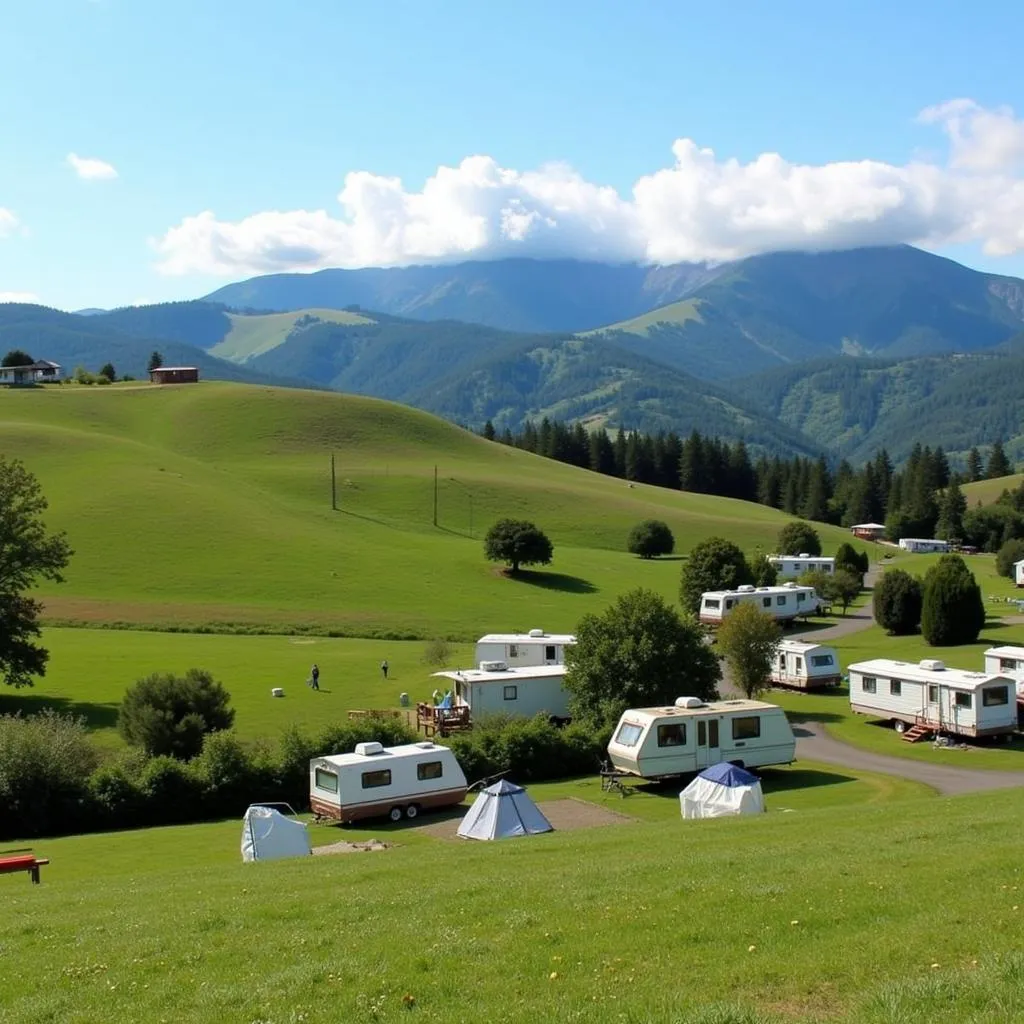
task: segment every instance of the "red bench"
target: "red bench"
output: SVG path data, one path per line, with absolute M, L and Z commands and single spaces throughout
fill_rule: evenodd
M 0 874 L 12 873 L 22 871 L 30 872 L 32 884 L 40 884 L 40 867 L 49 864 L 49 860 L 38 858 L 32 854 L 25 855 L 0 857 Z

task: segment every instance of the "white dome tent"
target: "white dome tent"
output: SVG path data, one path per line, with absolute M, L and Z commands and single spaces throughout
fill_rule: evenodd
M 460 824 L 457 833 L 460 837 L 472 839 L 490 840 L 542 833 L 552 831 L 553 827 L 522 787 L 503 779 L 481 791 Z
M 247 810 L 243 819 L 241 850 L 243 862 L 266 861 L 313 854 L 306 825 L 302 822 L 288 817 L 272 807 L 261 805 L 251 805 Z
M 685 819 L 699 819 L 762 813 L 766 810 L 760 780 L 746 770 L 725 761 L 703 770 L 680 794 L 681 815 Z

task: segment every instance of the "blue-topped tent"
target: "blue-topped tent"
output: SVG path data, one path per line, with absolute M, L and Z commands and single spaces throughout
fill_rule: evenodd
M 744 769 L 729 763 L 723 762 L 705 769 L 680 793 L 681 814 L 684 819 L 695 819 L 761 813 L 765 811 L 764 797 L 759 779 Z

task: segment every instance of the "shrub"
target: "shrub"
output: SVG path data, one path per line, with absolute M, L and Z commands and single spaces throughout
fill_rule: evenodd
M 230 695 L 206 670 L 190 669 L 183 676 L 157 673 L 140 680 L 125 693 L 120 709 L 118 723 L 120 733 L 129 744 L 140 747 L 151 755 L 167 754 L 181 758 L 192 758 L 202 749 L 204 736 L 208 733 L 231 728 L 235 714 L 229 705 Z
M 1000 547 L 996 557 L 996 570 L 999 576 L 1014 580 L 1014 566 L 1016 562 L 1024 559 L 1024 539 L 1013 539 L 1007 541 Z
M 487 559 L 491 561 L 506 562 L 512 575 L 517 574 L 521 565 L 548 564 L 552 560 L 553 548 L 551 542 L 533 523 L 521 520 L 503 519 L 495 523 L 488 532 L 484 541 L 484 548 Z
M 707 591 L 736 588 L 753 582 L 753 575 L 743 553 L 734 543 L 718 537 L 711 537 L 697 544 L 690 553 L 682 568 L 680 584 L 680 601 L 685 611 L 696 614 L 700 606 L 701 595 Z
M 203 790 L 200 778 L 192 766 L 168 755 L 161 755 L 147 759 L 141 772 L 139 782 L 145 802 L 145 808 L 142 818 L 152 824 L 175 824 L 193 821 L 203 816 Z
M 48 710 L 33 716 L 0 716 L 0 806 L 4 812 L 0 820 L 0 833 L 8 837 L 41 835 L 59 830 L 74 831 L 85 818 L 89 800 L 88 779 L 99 759 L 87 736 L 84 719 L 64 715 Z
M 798 520 L 789 523 L 783 527 L 778 536 L 778 553 L 784 555 L 796 555 L 804 553 L 814 556 L 820 556 L 822 552 L 820 539 L 816 530 L 808 523 L 802 520 Z
M 900 569 L 890 569 L 885 572 L 874 586 L 873 607 L 875 621 L 892 635 L 908 635 L 916 632 L 920 624 L 922 605 L 922 587 L 919 579 Z
M 208 734 L 204 739 L 202 751 L 187 767 L 201 798 L 201 811 L 212 816 L 228 816 L 242 814 L 251 803 L 276 799 L 278 769 L 265 747 L 259 744 L 246 744 L 232 732 L 220 731 Z
M 627 550 L 631 553 L 646 559 L 658 556 L 671 554 L 674 549 L 674 537 L 669 527 L 665 522 L 657 520 L 645 520 L 634 526 L 630 533 L 627 544 Z
M 961 557 L 954 555 L 944 555 L 926 574 L 923 587 L 921 629 L 926 642 L 933 646 L 952 646 L 975 642 L 984 624 L 985 612 L 979 586 Z
M 766 586 L 775 586 L 778 581 L 778 572 L 775 566 L 772 564 L 767 555 L 762 554 L 757 557 L 751 566 L 754 585 L 759 587 Z
M 115 369 L 112 363 L 107 362 L 100 368 L 99 373 L 100 377 L 105 377 L 108 383 L 115 381 L 117 378 Z
M 448 641 L 442 638 L 438 638 L 427 642 L 420 660 L 427 666 L 439 669 L 444 668 L 452 658 L 452 646 Z
M 863 578 L 869 567 L 869 562 L 867 554 L 857 552 L 849 542 L 843 542 L 837 549 L 835 557 L 835 571 L 846 570 Z
M 770 660 L 781 637 L 781 628 L 773 616 L 750 603 L 741 603 L 722 623 L 718 630 L 717 644 L 731 670 L 733 681 L 748 698 L 754 698 L 769 686 Z
M 142 776 L 149 759 L 142 751 L 132 750 L 98 767 L 89 778 L 88 785 L 91 804 L 100 827 L 119 828 L 135 826 L 148 819 L 148 797 L 142 786 Z
M 831 601 L 837 601 L 841 604 L 844 616 L 849 605 L 859 594 L 863 586 L 863 578 L 861 574 L 844 567 L 836 569 L 834 573 L 826 577 L 825 586 L 825 596 Z

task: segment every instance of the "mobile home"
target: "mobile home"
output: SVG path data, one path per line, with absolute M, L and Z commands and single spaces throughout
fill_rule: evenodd
M 648 779 L 654 779 L 696 772 L 716 763 L 730 762 L 744 768 L 792 763 L 795 753 L 795 739 L 785 714 L 778 706 L 754 700 L 733 700 L 705 703 L 696 698 L 682 697 L 672 706 L 626 710 L 621 717 L 608 747 L 609 759 L 615 769 Z
M 701 622 L 710 625 L 719 625 L 732 609 L 742 603 L 753 603 L 766 612 L 771 613 L 780 623 L 788 623 L 798 617 L 812 614 L 818 609 L 818 597 L 813 587 L 803 586 L 791 582 L 775 587 L 764 587 L 742 586 L 735 590 L 706 592 L 702 594 L 699 617 Z
M 950 549 L 950 545 L 947 541 L 935 539 L 907 538 L 903 538 L 899 540 L 899 548 L 904 551 L 911 553 L 947 553 Z
M 394 822 L 404 817 L 415 818 L 420 811 L 462 803 L 467 791 L 467 780 L 452 751 L 447 747 L 428 741 L 386 748 L 377 742 L 357 743 L 354 753 L 323 756 L 310 761 L 310 804 L 315 817 L 347 823 L 365 818 L 386 815 Z
M 557 721 L 567 721 L 569 717 L 569 695 L 564 686 L 565 666 L 561 664 L 530 667 L 512 667 L 501 661 L 482 661 L 478 669 L 439 671 L 433 675 L 454 681 L 453 706 L 468 706 L 472 717 L 487 714 L 503 713 L 527 717 L 543 713 Z
M 829 575 L 835 574 L 835 558 L 830 556 L 814 556 L 803 553 L 798 555 L 772 555 L 768 557 L 769 563 L 776 569 L 777 575 L 781 578 L 796 578 L 808 572 L 819 572 Z
M 812 689 L 838 685 L 841 681 L 837 650 L 830 646 L 792 639 L 784 639 L 778 645 L 771 661 L 771 677 L 772 684 L 803 689 Z
M 1023 559 L 1013 563 L 1013 574 L 1014 582 L 1017 587 L 1024 587 L 1024 559 Z
M 511 667 L 554 665 L 564 664 L 564 649 L 577 643 L 575 636 L 568 634 L 549 634 L 540 629 L 532 629 L 527 633 L 487 634 L 477 641 L 475 655 L 475 665 L 485 661 L 503 662 Z
M 988 648 L 984 653 L 984 671 L 992 676 L 997 674 L 1007 676 L 1015 681 L 1017 693 L 1024 699 L 1024 647 L 1010 646 Z
M 869 523 L 856 524 L 850 527 L 852 534 L 860 539 L 874 541 L 878 541 L 884 536 L 886 528 L 883 524 L 869 522 Z
M 923 730 L 967 737 L 1006 735 L 1015 731 L 1017 723 L 1014 680 L 1010 676 L 946 668 L 942 661 L 927 659 L 916 664 L 886 659 L 874 659 L 852 664 L 848 667 L 851 709 L 855 712 L 891 720 L 898 733 L 904 732 L 908 726 L 918 726 Z

